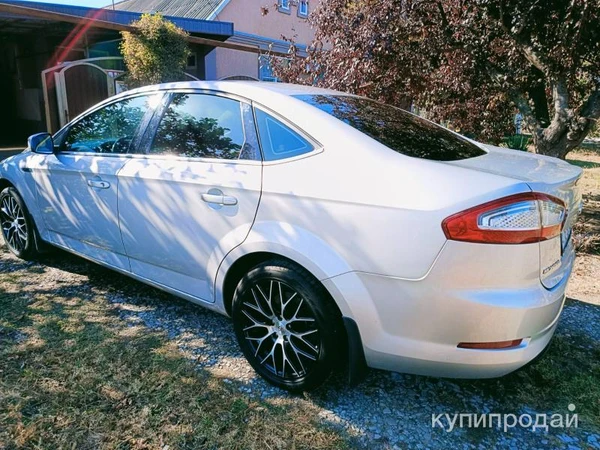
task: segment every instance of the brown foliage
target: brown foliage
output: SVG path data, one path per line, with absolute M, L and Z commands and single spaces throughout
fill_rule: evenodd
M 533 136 L 537 152 L 563 157 L 585 138 L 600 115 L 600 0 L 478 0 L 467 2 L 463 0 L 399 0 L 387 2 L 368 0 L 325 0 L 310 19 L 317 32 L 315 43 L 309 47 L 307 58 L 293 58 L 291 62 L 274 63 L 277 75 L 286 81 L 314 84 L 365 95 L 395 104 L 405 103 L 407 98 L 426 109 L 433 120 L 448 121 L 463 132 L 482 139 L 497 140 L 512 129 L 512 118 L 518 106 Z

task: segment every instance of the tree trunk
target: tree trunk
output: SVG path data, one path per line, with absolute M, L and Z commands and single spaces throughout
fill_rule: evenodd
M 564 159 L 570 150 L 567 146 L 567 133 L 565 132 L 560 136 L 555 135 L 549 136 L 545 133 L 548 129 L 544 130 L 539 130 L 534 137 L 535 152 L 544 155 Z
M 535 152 L 540 154 L 559 158 L 564 160 L 569 152 L 575 149 L 581 144 L 592 129 L 594 121 L 588 118 L 582 117 L 572 118 L 564 124 L 558 125 L 553 121 L 549 127 L 545 129 L 538 129 L 534 136 L 534 140 Z
M 567 82 L 560 78 L 551 82 L 554 113 L 551 121 L 547 128 L 541 128 L 537 121 L 538 127 L 534 134 L 535 151 L 540 154 L 565 159 L 568 153 L 579 146 L 591 130 L 596 119 L 600 114 L 600 90 L 594 91 L 583 105 L 579 111 L 575 112 L 569 106 L 570 95 L 567 89 Z

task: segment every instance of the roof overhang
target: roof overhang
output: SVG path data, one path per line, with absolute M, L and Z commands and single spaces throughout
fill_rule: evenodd
M 42 13 L 50 20 L 59 20 L 65 16 L 78 19 L 79 21 L 89 19 L 107 24 L 126 26 L 139 19 L 142 14 L 133 12 L 108 9 L 102 9 L 78 6 L 15 0 L 1 0 L 0 5 L 6 5 L 16 7 L 15 14 L 30 16 L 35 11 Z M 218 40 L 225 40 L 234 34 L 234 25 L 228 22 L 212 21 L 171 17 L 166 18 L 192 35 L 201 35 L 207 38 Z
M 121 11 L 65 5 L 51 4 L 27 1 L 0 0 L 0 17 L 17 21 L 21 21 L 29 19 L 37 21 L 64 22 L 115 31 L 135 31 L 131 23 L 139 18 L 142 14 L 125 11 Z M 232 23 L 173 17 L 165 17 L 191 34 L 187 40 L 191 43 L 259 54 L 266 53 L 260 47 L 224 41 L 234 35 L 234 27 Z M 288 56 L 286 52 L 270 51 L 273 56 Z

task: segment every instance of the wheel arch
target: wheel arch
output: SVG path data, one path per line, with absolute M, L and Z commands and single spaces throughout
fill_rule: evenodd
M 284 260 L 298 266 L 307 272 L 317 281 L 323 286 L 324 290 L 329 296 L 331 300 L 337 307 L 342 315 L 341 309 L 327 288 L 321 281 L 323 278 L 318 276 L 311 270 L 303 264 L 281 252 L 267 251 L 255 251 L 241 255 L 231 263 L 222 278 L 221 288 L 216 290 L 217 296 L 221 296 L 223 306 L 227 315 L 231 316 L 231 308 L 233 300 L 233 296 L 236 288 L 243 276 L 254 267 L 263 262 L 274 259 L 279 259 Z
M 343 333 L 340 343 L 343 346 L 339 349 L 345 354 L 344 361 L 347 366 L 348 383 L 352 386 L 359 384 L 366 375 L 367 367 L 361 335 L 356 323 L 352 318 L 347 317 L 348 307 L 340 296 L 330 291 L 328 283 L 323 283 L 323 278 L 319 278 L 316 274 L 303 264 L 279 252 L 267 251 L 257 251 L 244 254 L 231 263 L 228 269 L 223 276 L 221 289 L 216 291 L 221 297 L 222 304 L 227 315 L 231 317 L 231 311 L 235 289 L 244 275 L 254 267 L 262 262 L 274 259 L 284 260 L 300 267 L 315 279 L 322 287 L 332 304 L 337 310 L 341 321 Z
M 8 179 L 4 178 L 0 178 L 0 192 L 6 188 L 9 187 L 15 187 L 13 183 L 11 183 Z
M 283 258 L 303 268 L 322 284 L 324 280 L 352 270 L 347 262 L 324 240 L 310 231 L 298 226 L 288 223 L 276 221 L 261 221 L 254 223 L 250 232 L 240 244 L 218 259 L 216 253 L 212 259 L 214 269 L 209 267 L 209 273 L 213 273 L 213 300 L 220 309 L 229 314 L 231 295 L 237 285 L 240 271 L 248 270 L 257 264 L 269 258 Z M 348 310 L 341 304 L 334 295 L 325 288 L 343 313 Z M 220 248 L 228 247 L 225 243 Z M 233 289 L 230 285 L 235 282 Z

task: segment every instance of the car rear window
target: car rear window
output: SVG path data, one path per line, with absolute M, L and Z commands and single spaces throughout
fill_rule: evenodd
M 340 95 L 296 95 L 295 97 L 333 116 L 395 151 L 408 156 L 439 161 L 453 161 L 471 158 L 487 154 L 482 149 L 463 138 L 442 127 L 395 107 L 374 101 L 366 98 Z

